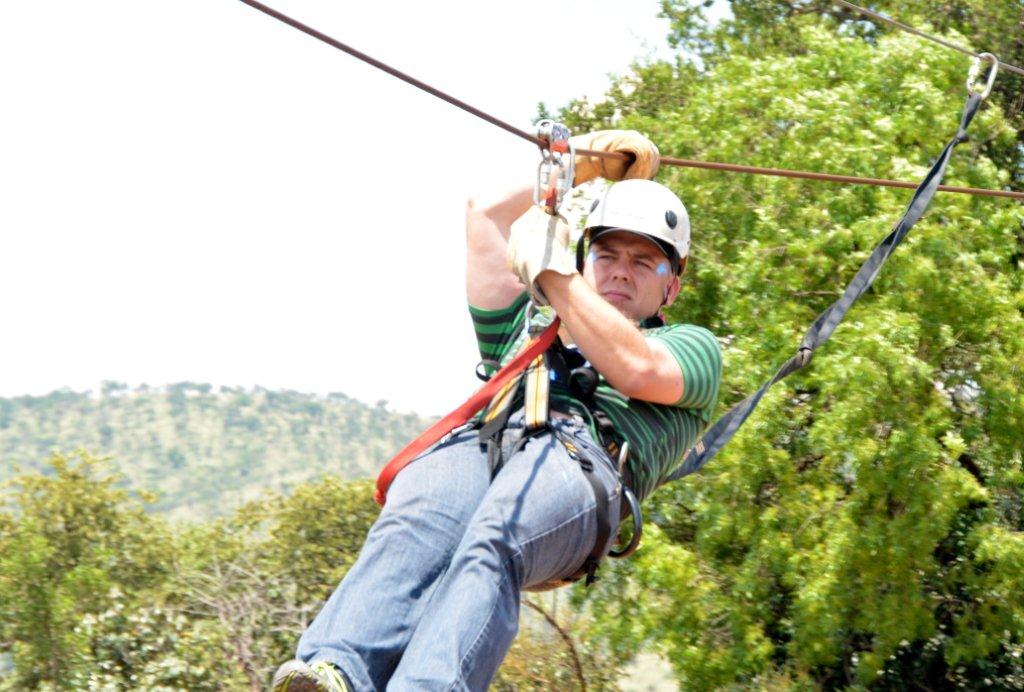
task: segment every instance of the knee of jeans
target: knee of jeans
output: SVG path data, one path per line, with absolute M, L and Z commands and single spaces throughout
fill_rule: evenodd
M 524 576 L 523 560 L 519 546 L 506 524 L 498 517 L 481 520 L 478 516 L 467 529 L 458 548 L 458 559 L 463 563 L 462 568 L 477 569 L 485 573 L 492 573 L 501 578 L 507 579 L 514 589 L 518 588 Z

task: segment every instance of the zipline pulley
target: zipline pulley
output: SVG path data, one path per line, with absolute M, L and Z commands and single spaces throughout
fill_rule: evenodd
M 541 150 L 542 160 L 538 167 L 537 177 L 534 190 L 534 204 L 543 207 L 550 215 L 555 215 L 566 193 L 571 189 L 575 175 L 574 167 L 575 151 L 569 140 L 571 132 L 565 125 L 545 118 L 537 123 L 537 137 L 542 141 Z
M 989 96 L 993 87 L 998 71 L 1000 63 L 997 57 L 993 53 L 983 52 L 974 58 L 968 75 L 966 84 L 969 95 L 978 94 L 983 101 Z M 989 61 L 991 64 L 984 89 L 980 92 L 975 89 L 976 82 L 980 74 L 983 59 Z

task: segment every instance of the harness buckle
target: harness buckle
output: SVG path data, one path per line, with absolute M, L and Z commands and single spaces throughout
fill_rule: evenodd
M 802 368 L 809 364 L 813 356 L 813 351 L 810 347 L 802 346 L 798 350 L 796 356 L 797 368 Z
M 546 118 L 537 123 L 537 137 L 542 141 L 541 150 L 542 159 L 538 167 L 537 177 L 534 188 L 534 204 L 543 207 L 548 214 L 555 215 L 566 193 L 571 189 L 575 175 L 574 163 L 575 157 L 574 147 L 569 141 L 572 132 L 564 125 Z

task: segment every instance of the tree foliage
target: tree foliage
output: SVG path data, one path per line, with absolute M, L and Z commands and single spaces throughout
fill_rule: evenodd
M 377 511 L 370 481 L 344 482 L 331 477 L 298 486 L 289 497 L 270 493 L 206 524 L 179 525 L 175 534 L 159 519 L 145 514 L 139 501 L 117 487 L 119 476 L 110 472 L 111 464 L 82 453 L 78 457 L 53 456 L 48 475 L 23 475 L 8 484 L 0 515 L 0 652 L 10 652 L 14 670 L 7 671 L 0 689 L 183 690 L 265 690 L 277 665 L 293 656 L 298 638 L 355 559 Z M 574 640 L 573 627 L 588 619 L 555 599 L 544 606 L 537 601 L 524 617 L 524 629 L 495 684 L 497 689 L 609 689 L 619 668 L 604 656 L 601 646 L 583 648 Z
M 1024 297 L 1021 267 L 1024 215 L 1019 204 L 942 193 L 809 369 L 776 387 L 735 440 L 703 472 L 658 492 L 648 511 L 658 530 L 633 564 L 616 569 L 592 598 L 601 633 L 623 655 L 651 646 L 670 659 L 685 690 L 746 686 L 931 689 L 980 684 L 1019 689 L 1024 599 L 1008 580 L 1020 564 L 1024 388 Z M 822 17 L 819 4 L 733 1 L 734 18 L 713 31 L 703 27 L 694 3 L 665 2 L 677 43 L 699 51 L 704 63 L 675 103 L 649 110 L 619 108 L 614 123 L 648 133 L 666 155 L 917 180 L 957 127 L 967 63 L 961 55 L 903 34 L 869 30 L 836 13 Z M 760 385 L 793 350 L 814 316 L 830 303 L 903 211 L 909 192 L 670 169 L 660 177 L 686 200 L 695 232 L 683 298 L 670 317 L 709 326 L 721 338 L 725 353 L 724 403 L 731 405 Z M 1018 134 L 1006 99 L 994 101 L 979 115 L 949 168 L 948 183 L 997 188 L 1012 183 Z M 629 77 L 645 83 L 637 92 L 668 93 L 679 70 L 646 66 Z M 601 109 L 570 104 L 565 115 L 581 126 L 608 124 Z M 1013 12 L 970 15 L 1000 37 Z M 969 29 L 968 20 L 942 28 Z
M 10 652 L 18 674 L 4 684 L 15 690 L 33 687 L 44 681 L 55 682 L 67 678 L 74 661 L 88 650 L 89 642 L 76 627 L 83 617 L 92 617 L 109 609 L 124 594 L 138 594 L 164 578 L 168 569 L 168 533 L 162 523 L 144 513 L 141 505 L 115 486 L 120 478 L 109 471 L 109 464 L 83 453 L 75 456 L 54 455 L 50 460 L 53 476 L 26 475 L 10 482 L 5 512 L 0 519 L 0 646 Z
M 661 0 L 662 16 L 669 19 L 672 27 L 669 39 L 672 44 L 689 50 L 707 64 L 715 65 L 735 56 L 792 55 L 816 49 L 804 41 L 802 32 L 793 29 L 805 23 L 820 23 L 839 34 L 857 37 L 873 45 L 900 30 L 827 0 L 729 0 L 731 16 L 714 25 L 709 25 L 704 14 L 706 4 L 687 0 Z M 870 3 L 870 9 L 975 52 L 991 52 L 1007 64 L 1024 66 L 1024 7 L 1019 0 L 992 2 L 980 0 L 880 0 Z M 1024 184 L 1024 134 L 1024 77 L 1003 69 L 996 86 L 993 101 L 998 103 L 1015 131 L 1017 146 L 986 147 L 988 156 L 1008 170 L 1018 185 Z M 962 54 L 951 54 L 965 74 L 971 58 Z

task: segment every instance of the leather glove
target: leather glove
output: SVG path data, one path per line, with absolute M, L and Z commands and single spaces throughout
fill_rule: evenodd
M 525 285 L 536 305 L 549 305 L 548 301 L 534 281 L 541 272 L 549 270 L 568 276 L 576 272 L 574 254 L 568 250 L 569 228 L 563 217 L 548 215 L 540 206 L 534 206 L 512 225 L 508 245 L 508 265 Z
M 632 156 L 632 160 L 609 159 L 579 154 L 575 156 L 575 173 L 574 186 L 599 177 L 614 181 L 639 178 L 652 179 L 659 168 L 660 154 L 656 146 L 648 139 L 638 132 L 631 130 L 602 130 L 572 137 L 570 141 L 574 148 L 601 151 L 626 153 Z

